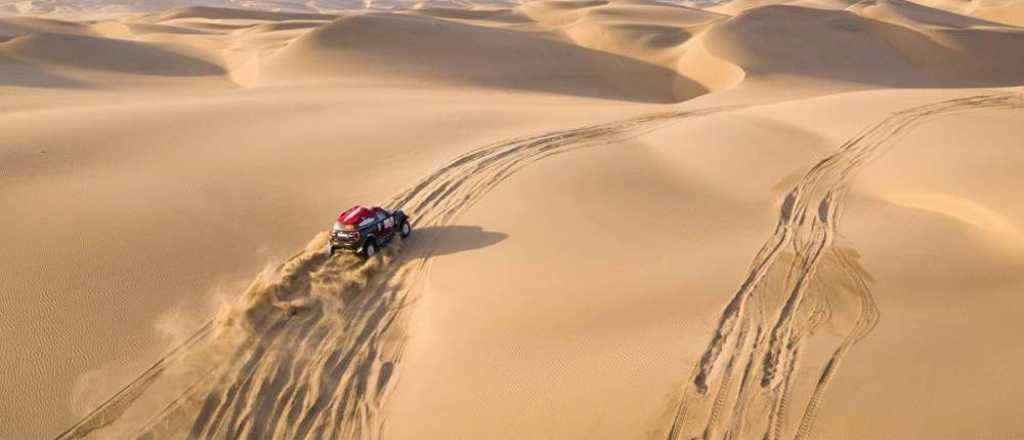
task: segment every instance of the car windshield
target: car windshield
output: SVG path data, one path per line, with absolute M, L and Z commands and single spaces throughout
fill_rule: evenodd
M 368 225 L 374 222 L 375 219 L 371 216 L 369 216 L 360 221 L 358 225 L 360 226 L 360 227 Z

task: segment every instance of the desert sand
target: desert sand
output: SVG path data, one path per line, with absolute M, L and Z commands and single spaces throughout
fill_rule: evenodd
M 1017 0 L 736 0 L 724 2 L 607 1 L 237 2 L 0 1 L 0 348 L 0 438 L 681 439 L 1024 439 L 1024 346 L 1016 312 L 1024 306 L 1024 180 L 1024 2 Z M 414 233 L 371 259 L 325 252 L 327 231 L 338 212 L 356 203 L 401 208 L 414 218 Z

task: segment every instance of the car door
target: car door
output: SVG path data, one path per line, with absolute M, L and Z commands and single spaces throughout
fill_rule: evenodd
M 394 218 L 381 209 L 374 209 L 374 216 L 376 217 L 379 230 L 380 236 L 388 240 L 390 240 L 394 234 L 395 230 Z
M 356 227 L 360 233 L 363 237 L 374 236 L 379 236 L 379 223 L 373 215 L 370 215 L 360 220 Z

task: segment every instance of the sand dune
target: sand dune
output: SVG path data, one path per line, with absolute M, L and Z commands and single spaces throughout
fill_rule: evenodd
M 291 13 L 287 12 L 274 12 L 262 10 L 255 10 L 228 8 L 195 6 L 179 8 L 158 14 L 153 19 L 157 21 L 163 21 L 179 19 L 190 19 L 199 18 L 217 20 L 252 20 L 275 21 L 298 20 L 318 20 L 335 18 L 334 16 L 323 14 Z
M 227 15 L 252 14 L 258 15 L 268 12 L 278 12 L 306 14 L 313 13 L 333 13 L 344 11 L 369 9 L 386 10 L 425 7 L 471 8 L 479 5 L 502 6 L 510 6 L 517 3 L 503 0 L 474 1 L 464 0 L 311 0 L 302 1 L 292 0 L 245 1 L 235 0 L 148 0 L 143 2 L 128 0 L 2 0 L 0 4 L 0 13 L 10 13 L 72 17 L 107 18 L 126 14 L 149 13 L 158 13 L 174 9 L 190 9 L 197 8 L 209 10 L 213 9 L 228 10 Z
M 166 50 L 151 44 L 143 44 L 113 39 L 74 35 L 48 34 L 35 34 L 15 38 L 4 43 L 2 50 L 8 55 L 25 61 L 44 63 L 67 68 L 119 72 L 141 75 L 168 76 L 206 76 L 221 75 L 226 72 L 218 66 Z
M 454 85 L 462 84 L 492 88 L 554 93 L 646 102 L 672 102 L 690 96 L 675 96 L 673 87 L 676 81 L 685 81 L 671 70 L 621 57 L 515 31 L 506 31 L 412 16 L 385 14 L 368 14 L 342 18 L 330 25 L 313 30 L 292 41 L 288 46 L 264 61 L 260 76 L 270 81 L 292 80 L 298 78 L 368 78 L 416 84 L 425 81 Z M 412 42 L 403 36 L 410 34 L 418 36 Z
M 862 9 L 868 17 L 878 9 L 886 8 L 894 13 L 876 13 L 890 20 L 898 16 L 899 27 L 847 12 L 788 6 L 769 6 L 745 12 L 713 29 L 707 37 L 712 52 L 735 62 L 751 76 L 791 75 L 808 76 L 844 81 L 902 87 L 956 84 L 1012 85 L 1020 82 L 1020 58 L 999 56 L 994 51 L 1004 54 L 1020 43 L 1023 34 L 1013 30 L 961 30 L 965 23 L 957 23 L 955 28 L 929 29 L 924 25 L 938 27 L 945 13 L 923 14 L 905 4 L 890 2 L 885 6 L 866 6 Z M 821 36 L 798 45 L 796 41 L 804 35 Z M 908 11 L 914 11 L 930 21 L 916 20 Z M 850 8 L 858 11 L 859 4 Z
M 1024 210 L 1019 202 L 1024 72 L 1020 1 L 772 0 L 673 3 L 653 0 L 492 2 L 463 1 L 101 2 L 59 0 L 0 3 L 0 175 L 2 289 L 0 329 L 0 438 L 658 438 L 662 439 L 1011 438 L 1024 430 L 1016 412 L 1024 401 L 1017 319 L 1024 254 Z M 414 234 L 370 260 L 325 253 L 325 228 L 338 211 L 357 202 L 403 208 L 414 218 Z
M 935 8 L 949 11 L 955 14 L 974 17 L 995 22 L 1017 26 L 1021 26 L 1024 22 L 1022 15 L 1022 8 L 1019 2 L 995 0 L 990 0 L 975 2 L 966 2 L 942 0 L 924 0 L 918 3 Z

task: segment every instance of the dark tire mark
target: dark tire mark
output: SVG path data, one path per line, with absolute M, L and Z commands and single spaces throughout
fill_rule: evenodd
M 866 272 L 858 266 L 855 259 L 833 247 L 842 204 L 849 183 L 868 162 L 892 146 L 917 125 L 941 117 L 977 110 L 1022 108 L 1022 104 L 1016 94 L 998 93 L 947 100 L 897 112 L 842 144 L 837 152 L 814 165 L 784 198 L 774 232 L 757 253 L 747 275 L 724 308 L 708 344 L 685 385 L 666 438 L 672 440 L 762 438 L 768 440 L 785 438 L 805 439 L 811 432 L 816 414 L 829 385 L 851 348 L 874 328 L 880 316 L 869 289 Z M 831 298 L 852 294 L 861 306 L 853 326 L 826 359 L 816 359 L 800 350 L 817 326 L 832 320 Z M 818 380 L 809 395 L 792 396 L 792 385 L 802 367 L 801 375 L 817 375 Z M 739 357 L 745 364 L 737 391 L 732 391 L 734 364 Z M 744 331 L 734 336 L 737 328 L 758 327 L 753 344 L 745 343 Z M 799 412 L 789 411 L 798 403 Z M 733 402 L 725 408 L 722 402 Z

